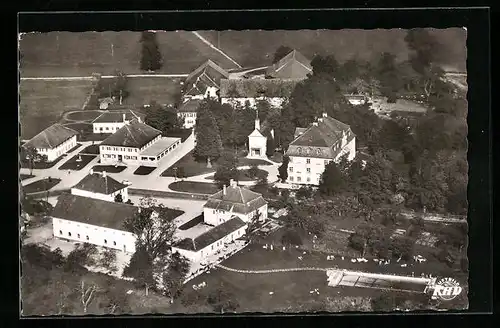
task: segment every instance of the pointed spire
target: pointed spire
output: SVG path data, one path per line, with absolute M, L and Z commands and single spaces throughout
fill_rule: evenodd
M 255 130 L 260 130 L 260 121 L 258 113 L 258 109 L 257 108 L 256 113 L 255 126 Z

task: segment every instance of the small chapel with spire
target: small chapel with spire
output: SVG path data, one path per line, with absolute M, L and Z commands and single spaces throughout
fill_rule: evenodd
M 267 137 L 262 134 L 261 130 L 260 121 L 258 111 L 256 111 L 255 126 L 253 131 L 248 137 L 248 153 L 247 158 L 267 159 L 266 151 L 267 141 Z

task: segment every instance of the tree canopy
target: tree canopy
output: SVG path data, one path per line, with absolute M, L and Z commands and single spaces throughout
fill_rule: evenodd
M 145 123 L 161 131 L 162 131 L 163 135 L 167 135 L 168 132 L 182 128 L 182 123 L 177 114 L 174 110 L 170 108 L 166 108 L 156 102 L 152 101 L 148 109 L 147 110 L 145 118 Z
M 220 157 L 222 150 L 222 141 L 219 129 L 215 118 L 210 109 L 212 102 L 211 100 L 206 100 L 201 103 L 198 109 L 196 121 L 195 135 L 196 137 L 196 144 L 194 150 L 194 154 L 195 158 L 210 161 L 216 160 Z
M 142 70 L 149 71 L 155 71 L 160 69 L 163 65 L 163 59 L 159 49 L 157 38 L 155 32 L 146 31 L 142 33 L 140 41 L 142 45 L 140 66 Z
M 222 154 L 217 163 L 217 169 L 214 175 L 214 179 L 220 188 L 224 185 L 229 185 L 230 180 L 232 179 L 236 181 L 238 180 L 238 171 L 237 167 L 238 163 L 238 159 L 234 151 L 226 150 Z
M 274 64 L 276 63 L 292 51 L 293 49 L 287 46 L 281 45 L 281 46 L 277 48 L 276 52 L 274 54 L 272 63 Z

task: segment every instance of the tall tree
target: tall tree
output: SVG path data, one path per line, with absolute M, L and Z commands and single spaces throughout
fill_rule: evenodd
M 224 151 L 219 159 L 217 163 L 217 169 L 214 175 L 214 179 L 221 189 L 223 185 L 228 185 L 231 179 L 238 180 L 238 168 L 237 170 L 238 160 L 236 154 L 232 151 Z
M 293 49 L 287 46 L 281 45 L 281 46 L 277 48 L 276 52 L 274 54 L 272 63 L 274 64 L 276 63 L 292 51 Z
M 132 256 L 129 263 L 124 269 L 123 274 L 124 277 L 129 277 L 134 278 L 135 281 L 140 287 L 145 288 L 146 295 L 148 295 L 149 289 L 156 287 L 156 282 L 153 275 L 153 259 L 151 255 L 141 243 L 137 243 L 135 252 Z
M 165 255 L 173 241 L 176 228 L 170 213 L 169 209 L 164 207 L 163 204 L 157 204 L 155 200 L 149 197 L 143 197 L 140 201 L 138 210 L 134 216 L 125 220 L 124 225 L 125 229 L 136 236 L 139 248 L 143 248 L 150 256 L 153 260 L 160 256 Z
M 21 148 L 23 157 L 28 163 L 30 171 L 30 175 L 32 175 L 34 166 L 36 162 L 43 162 L 47 160 L 47 156 L 39 153 L 38 152 L 36 148 L 28 146 L 29 147 L 23 147 Z
M 279 174 L 278 176 L 281 181 L 281 182 L 285 182 L 287 180 L 288 176 L 288 169 L 289 157 L 285 155 L 283 158 L 282 164 L 278 169 Z
M 331 78 L 335 78 L 335 74 L 339 72 L 340 65 L 336 59 L 333 55 L 324 56 L 316 55 L 311 62 L 311 67 L 312 65 L 314 75 L 325 74 Z
M 190 263 L 188 259 L 181 255 L 177 251 L 171 255 L 167 268 L 162 275 L 162 279 L 164 290 L 165 295 L 170 298 L 172 303 L 174 299 L 180 296 L 182 292 L 184 284 L 184 280 L 186 279 L 190 269 Z
M 226 285 L 225 287 L 222 283 L 217 289 L 209 294 L 207 299 L 207 303 L 212 307 L 215 312 L 220 313 L 235 312 L 239 307 L 239 303 L 238 303 L 236 295 L 230 291 Z
M 339 169 L 334 161 L 332 161 L 327 165 L 326 164 L 325 169 L 321 176 L 319 187 L 319 190 L 323 195 L 332 196 L 338 193 L 344 188 L 345 178 L 342 173 Z
M 159 104 L 155 101 L 152 101 L 146 113 L 145 119 L 145 123 L 161 131 L 162 131 L 163 135 L 167 135 L 170 131 L 179 129 L 182 125 L 182 123 L 175 112 L 175 111 L 170 108 L 166 108 Z
M 210 105 L 206 100 L 200 104 L 197 115 L 195 132 L 196 140 L 196 144 L 194 150 L 194 154 L 196 158 L 206 160 L 208 165 L 209 161 L 217 160 L 220 156 L 222 151 L 222 142 L 220 132 L 216 121 L 209 108 Z
M 141 39 L 140 41 L 142 44 L 141 60 L 140 65 L 141 69 L 147 71 L 154 71 L 158 70 L 162 67 L 163 63 L 162 55 L 159 50 L 159 47 L 155 32 L 146 31 L 142 33 Z

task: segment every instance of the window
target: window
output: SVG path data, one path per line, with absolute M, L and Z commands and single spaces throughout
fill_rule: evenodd
M 324 163 L 325 166 L 328 165 L 328 160 L 325 160 Z
M 104 243 L 107 244 L 107 240 L 105 239 L 104 238 Z
M 294 177 L 292 176 L 288 178 L 290 179 L 289 180 L 292 182 L 294 181 Z
M 114 247 L 115 246 L 117 245 L 115 240 L 113 243 Z
M 68 232 L 68 236 L 71 237 L 71 232 Z
M 310 159 L 308 159 L 310 158 L 306 159 L 306 164 L 310 164 Z
M 214 245 L 212 245 L 211 247 L 212 251 L 214 249 Z
M 59 230 L 59 234 L 62 235 L 63 234 L 62 230 Z
M 87 234 L 86 239 L 87 240 L 89 240 L 89 236 Z
M 310 182 L 310 178 L 308 176 L 307 178 L 307 182 Z
M 289 172 L 293 172 L 293 167 L 289 167 Z
M 106 130 L 109 130 L 109 127 L 106 127 Z
M 103 131 L 103 128 L 101 127 L 100 126 L 99 131 Z
M 77 238 L 80 239 L 80 234 L 77 234 Z
M 301 177 L 297 177 L 297 182 L 301 182 Z
M 312 169 L 308 168 L 306 169 L 307 173 L 310 173 L 312 171 L 310 170 Z

